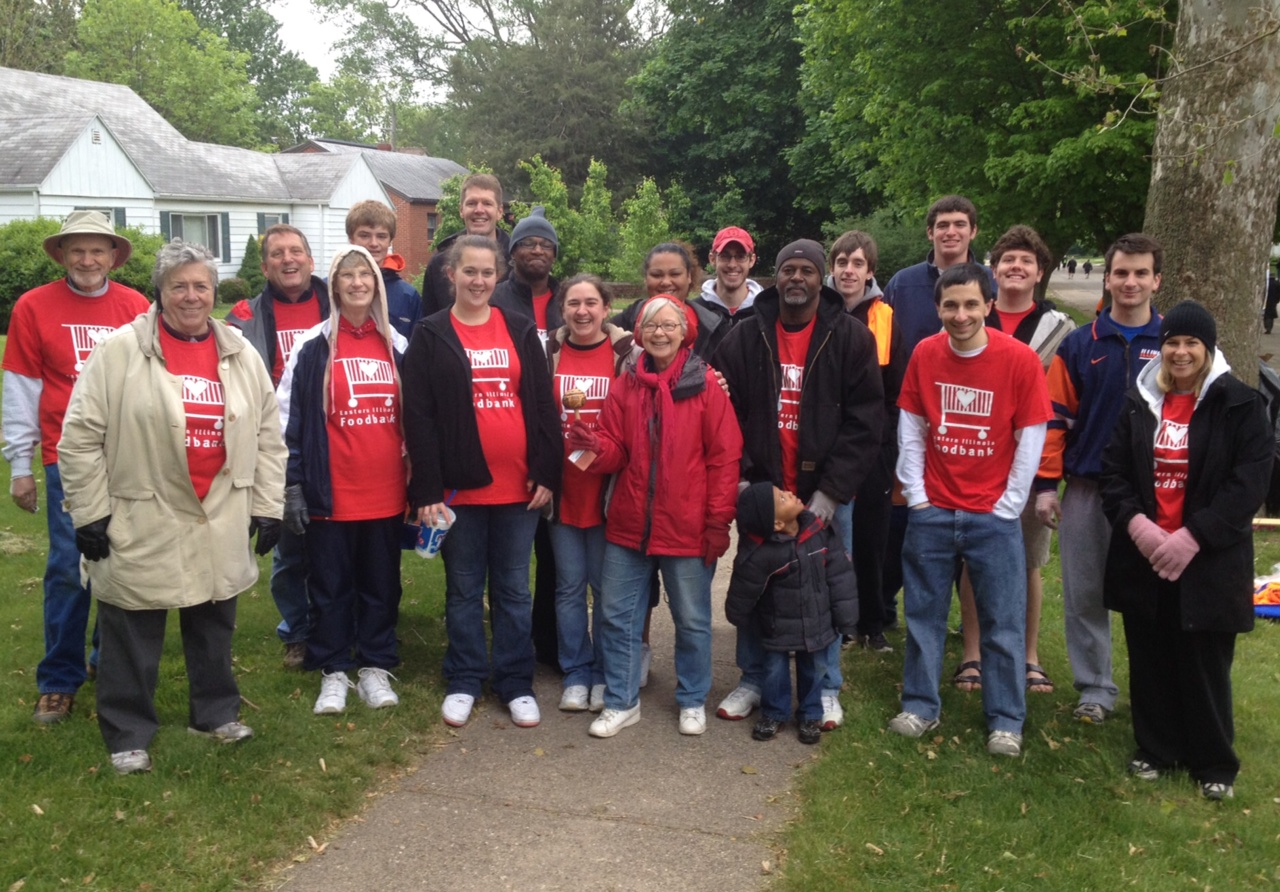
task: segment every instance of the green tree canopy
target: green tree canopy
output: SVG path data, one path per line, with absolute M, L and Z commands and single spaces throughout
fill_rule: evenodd
M 1035 226 L 1058 255 L 1074 241 L 1096 248 L 1141 225 L 1154 124 L 1149 117 L 1122 114 L 1127 97 L 1114 92 L 1106 80 L 1088 86 L 1062 76 L 1096 55 L 1096 67 L 1115 80 L 1155 76 L 1159 57 L 1151 48 L 1167 43 L 1168 31 L 1143 0 L 1093 0 L 1061 5 L 995 0 L 958 4 L 934 0 L 816 0 L 806 5 L 802 23 L 805 62 L 802 73 L 808 115 L 806 138 L 791 156 L 798 177 L 812 172 L 805 194 L 811 207 L 829 206 L 841 182 L 852 182 L 901 209 L 919 214 L 938 195 L 961 192 L 976 202 L 985 238 L 1018 221 Z M 831 163 L 805 163 L 826 157 Z
M 128 85 L 190 140 L 250 147 L 256 146 L 254 123 L 257 96 L 246 75 L 247 56 L 230 49 L 225 39 L 200 27 L 194 16 L 170 0 L 86 0 L 77 30 L 77 48 L 66 56 L 66 73 L 71 76 Z
M 62 74 L 64 58 L 75 36 L 79 0 L 0 0 L 0 66 L 54 74 Z

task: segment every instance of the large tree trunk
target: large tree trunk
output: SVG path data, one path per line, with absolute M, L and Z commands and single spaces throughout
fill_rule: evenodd
M 1218 321 L 1218 344 L 1242 380 L 1255 384 L 1265 277 L 1280 191 L 1280 140 L 1275 133 L 1280 115 L 1280 0 L 1181 0 L 1172 63 L 1162 93 L 1144 230 L 1164 243 L 1163 283 L 1156 300 L 1162 310 L 1184 299 L 1194 299 L 1208 307 Z

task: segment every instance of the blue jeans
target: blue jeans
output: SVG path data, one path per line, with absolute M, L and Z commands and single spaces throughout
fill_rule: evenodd
M 602 661 L 599 646 L 599 610 L 605 541 L 603 524 L 587 528 L 554 523 L 549 525 L 549 533 L 555 558 L 556 572 L 555 608 L 557 628 L 559 666 L 564 674 L 563 686 L 603 684 L 604 680 Z M 597 606 L 589 623 L 587 596 L 588 584 L 594 593 Z
M 1025 659 L 1026 587 L 1025 558 L 1019 518 L 1001 519 L 992 514 L 979 514 L 928 507 L 911 510 L 903 546 L 904 600 L 907 633 L 901 709 L 931 721 L 940 714 L 939 685 L 941 681 L 947 623 L 957 559 L 963 559 L 969 568 L 979 617 L 982 670 L 982 698 L 988 729 L 1021 733 L 1025 717 Z
M 272 597 L 282 618 L 275 631 L 284 644 L 298 643 L 307 641 L 309 627 L 310 599 L 307 585 L 308 569 L 304 537 L 282 528 L 280 539 L 274 550 L 270 583 Z
M 532 545 L 540 513 L 527 510 L 524 503 L 497 505 L 454 505 L 455 520 L 441 548 L 446 570 L 446 629 L 448 644 L 443 664 L 448 694 L 460 693 L 479 698 L 484 680 L 491 677 L 493 691 L 503 703 L 533 694 L 534 655 L 532 641 L 532 598 L 529 586 Z M 492 631 L 492 660 L 488 655 L 485 636 L 484 608 L 487 578 Z
M 75 530 L 71 517 L 62 508 L 64 495 L 58 465 L 53 463 L 44 466 L 46 485 L 47 519 L 49 550 L 43 583 L 44 597 L 43 607 L 45 643 L 45 655 L 38 665 L 36 678 L 39 693 L 75 694 L 86 679 L 85 648 L 91 602 L 90 589 L 80 583 L 80 555 L 75 544 Z M 98 633 L 95 625 L 90 663 L 98 663 Z
M 648 556 L 637 551 L 607 542 L 604 555 L 602 596 L 599 608 L 599 635 L 605 679 L 605 707 L 626 710 L 638 704 L 641 654 L 641 636 L 648 607 L 650 578 L 654 568 L 660 569 L 675 625 L 676 700 L 680 709 L 704 706 L 711 684 L 711 583 L 715 567 L 706 567 L 699 557 Z
M 768 668 L 768 653 L 764 648 L 755 627 L 743 626 L 737 628 L 735 655 L 737 664 L 742 673 L 738 686 L 761 694 L 767 682 Z M 841 664 L 842 638 L 838 635 L 825 652 L 822 659 L 823 671 L 819 677 L 821 694 L 836 696 L 842 688 L 843 682 Z
M 818 721 L 823 717 L 822 696 L 822 680 L 825 672 L 828 653 L 826 649 L 812 653 L 795 651 L 797 718 L 802 721 L 807 720 Z M 768 651 L 766 655 L 765 663 L 767 675 L 764 689 L 762 693 L 761 712 L 764 717 L 780 721 L 790 720 L 792 698 L 791 685 L 790 658 L 788 652 Z

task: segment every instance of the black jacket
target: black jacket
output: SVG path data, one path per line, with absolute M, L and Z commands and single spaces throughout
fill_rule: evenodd
M 240 331 L 262 358 L 275 386 L 279 384 L 273 372 L 277 348 L 277 332 L 274 309 L 275 299 L 283 300 L 268 281 L 258 296 L 246 301 L 240 301 L 234 306 L 225 319 L 226 323 Z M 329 317 L 330 303 L 326 282 L 313 274 L 311 278 L 312 293 L 310 298 L 318 302 L 321 322 Z
M 803 378 L 798 443 L 797 496 L 807 502 L 818 489 L 842 504 L 853 499 L 871 468 L 881 459 L 885 407 L 884 390 L 873 334 L 846 312 L 839 292 L 823 286 Z M 781 446 L 778 431 L 778 407 L 782 375 L 776 340 L 780 297 L 775 286 L 756 296 L 754 315 L 732 329 L 717 352 L 712 365 L 724 374 L 744 437 L 743 478 L 752 482 L 769 481 L 778 486 L 783 484 Z
M 897 403 L 910 355 L 904 348 L 901 331 L 895 317 L 891 326 L 890 341 L 890 359 L 888 364 L 880 366 L 884 395 L 885 414 L 882 429 L 879 461 L 865 479 L 863 487 L 859 490 L 859 497 L 872 495 L 867 488 L 890 492 L 894 486 L 898 453 L 897 437 L 899 414 Z M 865 326 L 872 300 L 860 302 L 853 310 L 847 312 Z
M 460 232 L 449 236 L 437 242 L 433 248 L 433 255 L 424 274 L 422 291 L 423 317 L 429 316 L 443 309 L 451 307 L 454 302 L 451 284 L 445 271 L 445 259 L 449 248 L 458 237 L 464 233 Z M 497 229 L 495 236 L 506 263 L 510 263 L 510 252 L 509 235 L 501 229 Z
M 445 489 L 474 489 L 489 485 L 493 479 L 484 456 L 473 404 L 472 371 L 447 309 L 418 322 L 405 355 L 402 378 L 404 397 L 405 437 L 413 471 L 408 491 L 413 509 L 440 501 Z M 546 358 L 531 318 L 514 313 L 502 313 L 521 364 L 520 396 L 526 432 L 529 477 L 537 484 L 558 492 L 562 475 L 563 445 Z
M 511 311 L 527 316 L 530 320 L 534 318 L 532 301 L 533 299 L 532 288 L 512 275 L 497 285 L 490 300 L 491 305 L 506 311 Z M 553 276 L 549 280 L 550 289 L 553 296 L 547 307 L 547 332 L 553 332 L 565 324 L 555 298 L 560 283 Z
M 1112 526 L 1105 576 L 1104 601 L 1109 609 L 1154 620 L 1160 588 L 1170 586 L 1178 592 L 1182 628 L 1187 631 L 1247 632 L 1254 627 L 1252 519 L 1266 495 L 1273 457 L 1273 441 L 1260 394 L 1226 372 L 1211 380 L 1193 414 L 1188 433 L 1189 453 L 1182 522 L 1201 547 L 1176 583 L 1163 583 L 1128 535 L 1128 523 L 1137 513 L 1156 518 L 1153 451 L 1158 420 L 1141 389 L 1149 374 L 1145 369 L 1127 395 L 1111 440 L 1104 451 L 1100 488 L 1104 510 Z
M 855 635 L 858 616 L 857 588 L 853 568 L 834 530 L 806 511 L 799 517 L 800 533 L 794 537 L 775 533 L 762 542 L 750 535 L 741 536 L 725 604 L 726 617 L 734 626 L 753 628 L 760 634 L 765 650 L 817 652 L 834 642 L 837 633 Z

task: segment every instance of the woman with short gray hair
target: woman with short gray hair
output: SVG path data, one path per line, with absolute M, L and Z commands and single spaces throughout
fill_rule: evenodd
M 178 609 L 189 688 L 189 731 L 227 744 L 253 735 L 238 719 L 240 697 L 230 657 L 237 595 L 257 582 L 258 568 L 247 537 L 257 530 L 257 554 L 266 554 L 278 539 L 283 505 L 285 450 L 274 391 L 264 364 L 248 343 L 210 315 L 216 296 L 217 266 L 205 248 L 175 241 L 160 249 L 154 277 L 157 299 L 151 310 L 98 344 L 86 363 L 69 400 L 58 459 L 77 547 L 87 560 L 93 594 L 98 601 L 101 644 L 97 684 L 97 707 L 100 729 L 117 773 L 127 774 L 151 769 L 148 747 L 158 727 L 154 699 L 168 610 Z

